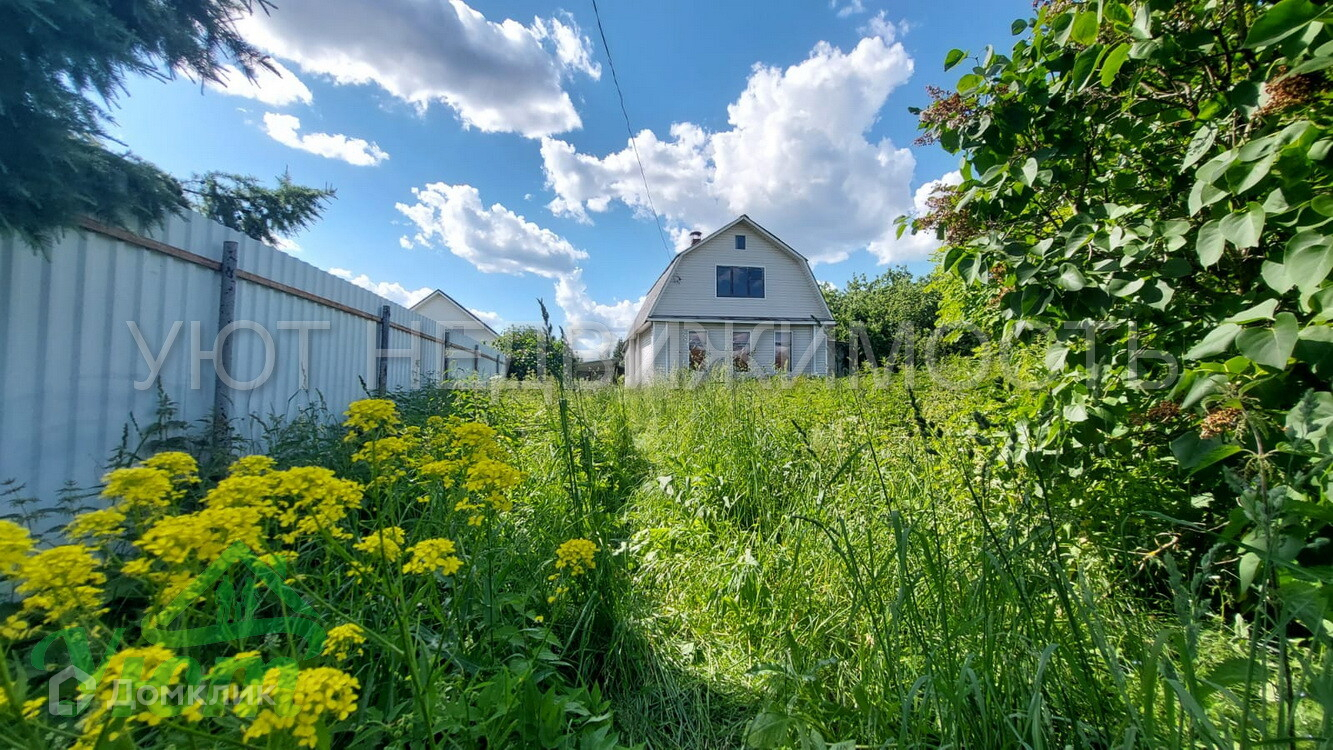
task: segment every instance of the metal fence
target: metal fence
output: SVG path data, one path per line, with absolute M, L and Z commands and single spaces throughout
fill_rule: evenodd
M 13 238 L 0 243 L 0 480 L 23 483 L 21 495 L 51 502 L 65 482 L 94 486 L 130 420 L 152 424 L 162 392 L 176 403 L 179 419 L 192 422 L 220 415 L 242 436 L 256 437 L 260 419 L 293 415 L 310 404 L 321 403 L 337 413 L 369 391 L 410 389 L 436 381 L 504 373 L 504 359 L 497 351 L 441 324 L 197 214 L 188 213 L 143 236 L 86 221 L 41 255 Z

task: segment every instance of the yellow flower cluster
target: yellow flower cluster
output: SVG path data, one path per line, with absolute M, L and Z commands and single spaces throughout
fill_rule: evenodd
M 173 495 L 175 491 L 169 474 L 159 469 L 141 466 L 114 470 L 103 477 L 104 488 L 102 494 L 106 498 L 118 499 L 125 509 L 151 516 L 157 515 L 169 507 Z
M 277 463 L 270 457 L 266 455 L 249 455 L 237 459 L 229 468 L 229 476 L 234 477 L 241 477 L 260 476 L 274 470 Z
M 12 522 L 5 520 L 0 520 L 0 575 L 12 575 L 18 570 L 33 546 L 33 542 L 28 531 L 24 528 Z
M 73 539 L 86 539 L 100 544 L 122 536 L 127 518 L 124 512 L 115 507 L 111 507 L 94 511 L 87 512 L 75 517 L 65 530 L 66 534 Z
M 198 477 L 198 466 L 196 460 L 188 454 L 181 452 L 162 452 L 142 462 L 142 466 L 160 470 L 166 473 L 173 484 L 178 486 L 198 484 L 200 481 Z
M 182 674 L 190 666 L 187 659 L 177 658 L 173 651 L 161 646 L 154 645 L 144 647 L 124 649 L 111 657 L 99 672 L 92 693 L 92 707 L 80 725 L 80 737 L 72 746 L 72 750 L 87 750 L 118 745 L 117 740 L 124 738 L 134 722 L 155 725 L 161 721 L 161 714 L 145 709 L 126 718 L 122 724 L 107 721 L 111 718 L 111 709 L 127 694 L 133 699 L 137 694 L 136 686 L 149 684 L 159 687 L 177 684 Z M 169 706 L 153 706 L 160 711 Z M 126 694 L 125 687 L 128 683 L 130 689 Z
M 406 538 L 404 530 L 397 526 L 383 528 L 373 532 L 353 546 L 356 550 L 376 559 L 391 562 L 398 560 L 402 554 L 402 546 L 405 542 Z
M 387 399 L 365 399 L 351 403 L 345 413 L 347 420 L 343 423 L 351 432 L 347 437 L 348 442 L 356 439 L 355 433 L 367 433 L 379 430 L 382 431 L 394 429 L 401 423 L 394 402 Z
M 410 548 L 411 558 L 403 567 L 403 572 L 411 574 L 427 574 L 437 571 L 443 575 L 451 575 L 461 568 L 463 561 L 454 555 L 456 548 L 454 542 L 445 538 L 436 538 L 422 541 Z
M 255 551 L 262 551 L 265 538 L 263 526 L 264 514 L 260 508 L 251 507 L 207 507 L 195 513 L 164 518 L 155 524 L 134 544 L 146 553 L 170 565 L 178 565 L 193 561 L 206 565 L 219 557 L 228 547 L 239 541 Z
M 331 656 L 340 661 L 346 660 L 351 653 L 359 654 L 364 653 L 360 646 L 366 642 L 364 631 L 359 625 L 348 623 L 330 629 L 327 633 L 322 652 L 325 656 Z
M 326 719 L 339 720 L 345 719 L 355 710 L 360 686 L 359 681 L 342 671 L 334 668 L 320 667 L 296 671 L 292 669 L 272 668 L 264 674 L 262 689 L 275 700 L 273 707 L 261 710 L 244 734 L 243 739 L 248 741 L 288 731 L 301 747 L 317 747 L 320 723 Z
M 468 469 L 467 478 L 464 487 L 468 490 L 482 495 L 497 511 L 506 512 L 512 509 L 512 502 L 503 494 L 519 485 L 522 477 L 517 469 L 503 462 L 489 458 L 480 458 Z
M 592 541 L 579 538 L 569 540 L 561 544 L 557 549 L 555 567 L 559 569 L 566 569 L 570 576 L 578 576 L 584 574 L 587 570 L 596 568 L 594 556 L 598 548 Z
M 21 613 L 26 616 L 43 612 L 46 623 L 70 623 L 106 612 L 101 607 L 103 593 L 101 587 L 107 580 L 92 549 L 83 545 L 64 545 L 41 551 L 20 561 L 15 577 L 21 580 L 15 591 L 26 596 L 21 605 Z

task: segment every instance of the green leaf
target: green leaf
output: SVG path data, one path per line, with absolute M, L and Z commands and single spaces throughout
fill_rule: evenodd
M 1121 68 L 1128 58 L 1131 45 L 1127 42 L 1122 42 L 1107 55 L 1102 65 L 1100 76 L 1100 80 L 1103 87 L 1108 87 L 1113 83 Z
M 1333 326 L 1322 324 L 1315 324 L 1306 327 L 1300 332 L 1293 356 L 1299 361 L 1309 364 L 1315 373 L 1328 380 L 1333 373 Z
M 1225 323 L 1246 324 L 1261 321 L 1269 321 L 1273 320 L 1277 310 L 1278 300 L 1270 298 L 1234 315 L 1224 320 Z
M 1239 352 L 1254 362 L 1278 370 L 1284 370 L 1296 344 L 1299 333 L 1299 327 L 1294 315 L 1285 312 L 1278 315 L 1272 327 L 1258 328 L 1247 328 L 1237 335 L 1235 343 Z
M 1193 432 L 1188 432 L 1173 441 L 1170 447 L 1181 467 L 1192 474 L 1241 451 L 1240 445 L 1225 443 L 1218 439 L 1203 439 Z
M 1315 230 L 1307 230 L 1298 233 L 1287 243 L 1283 261 L 1288 278 L 1292 279 L 1303 295 L 1310 295 L 1319 288 L 1333 268 L 1333 238 Z
M 968 93 L 981 86 L 984 80 L 981 76 L 974 73 L 969 73 L 960 78 L 956 89 L 961 93 Z
M 1221 257 L 1225 248 L 1225 240 L 1220 227 L 1220 223 L 1216 220 L 1212 220 L 1203 225 L 1199 231 L 1196 246 L 1196 252 L 1200 262 L 1206 269 L 1216 263 Z
M 954 67 L 966 57 L 966 54 L 963 50 L 955 48 L 950 50 L 945 57 L 944 68 L 946 71 Z
M 1207 153 L 1215 141 L 1218 130 L 1210 125 L 1206 125 L 1195 133 L 1187 147 L 1185 157 L 1179 169 L 1182 174 Z
M 1078 291 L 1083 289 L 1086 285 L 1086 279 L 1079 269 L 1071 263 L 1063 263 L 1060 268 L 1061 273 L 1056 283 L 1062 288 L 1068 291 Z
M 1103 49 L 1101 45 L 1094 44 L 1083 50 L 1076 58 L 1072 69 L 1069 75 L 1069 85 L 1073 91 L 1082 90 L 1087 84 L 1096 67 L 1097 62 Z
M 1239 325 L 1231 323 L 1225 323 L 1215 328 L 1200 342 L 1193 347 L 1185 354 L 1185 358 L 1193 360 L 1202 359 L 1218 355 L 1226 352 L 1242 329 Z
M 1039 168 L 1036 159 L 1029 157 L 1022 166 L 1021 171 L 1021 181 L 1028 186 L 1032 186 L 1036 178 Z
M 1328 10 L 1328 6 L 1322 3 L 1317 5 L 1309 0 L 1284 0 L 1271 7 L 1258 18 L 1251 27 L 1243 45 L 1251 49 L 1261 49 L 1276 43 L 1301 30 L 1309 23 L 1322 15 Z
M 1265 260 L 1261 267 L 1261 276 L 1266 284 L 1272 289 L 1280 293 L 1286 293 L 1294 284 L 1284 265 L 1276 262 Z
M 1022 19 L 1016 19 L 1011 25 L 1011 35 L 1017 35 L 1026 30 L 1028 25 L 1026 20 Z
M 1239 249 L 1245 249 L 1256 246 L 1259 241 L 1264 226 L 1266 215 L 1260 203 L 1250 202 L 1244 210 L 1235 212 L 1221 219 L 1219 227 L 1224 237 Z
M 1098 20 L 1096 11 L 1084 11 L 1077 14 L 1073 23 L 1070 37 L 1072 41 L 1082 45 L 1090 45 L 1095 42 L 1098 29 Z

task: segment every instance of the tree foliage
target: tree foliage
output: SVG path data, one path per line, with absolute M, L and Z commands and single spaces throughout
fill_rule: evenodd
M 921 351 L 927 345 L 938 314 L 939 294 L 930 288 L 926 279 L 916 277 L 903 266 L 886 269 L 879 277 L 869 278 L 863 274 L 854 274 L 842 290 L 830 285 L 822 286 L 823 295 L 837 323 L 833 334 L 838 341 L 856 341 L 860 358 L 874 357 L 877 364 L 892 356 L 896 360 L 909 344 Z
M 115 2 L 111 0 L 8 0 L 0 5 L 0 166 L 0 233 L 17 235 L 40 247 L 49 246 L 55 235 L 82 215 L 123 226 L 152 224 L 185 204 L 180 183 L 155 167 L 128 154 L 114 153 L 106 149 L 108 112 L 129 74 L 164 77 L 176 71 L 205 80 L 217 80 L 223 63 L 232 61 L 247 75 L 268 64 L 263 55 L 237 33 L 234 22 L 257 6 L 267 10 L 267 0 L 150 0 L 146 2 Z
M 316 220 L 337 192 L 331 188 L 316 188 L 294 184 L 287 173 L 277 177 L 277 187 L 269 188 L 262 185 L 254 177 L 218 172 L 209 172 L 197 176 L 186 185 L 191 207 L 208 217 L 258 240 L 271 244 L 308 226 Z
M 1030 404 L 1009 456 L 1023 463 L 1077 472 L 1113 453 L 1147 457 L 1157 444 L 1170 444 L 1164 459 L 1206 491 L 1187 511 L 1202 529 L 1211 524 L 1240 548 L 1239 589 L 1276 587 L 1286 595 L 1329 597 L 1331 590 L 1307 563 L 1323 562 L 1330 518 L 1333 349 L 1333 186 L 1329 67 L 1333 65 L 1332 7 L 1303 0 L 1268 3 L 1218 3 L 1205 0 L 1077 3 L 1061 0 L 1014 24 L 1021 38 L 1010 53 L 949 54 L 946 68 L 970 61 L 953 92 L 939 92 L 921 117 L 928 139 L 963 157 L 963 183 L 918 223 L 938 228 L 947 242 L 942 265 L 968 285 L 953 304 L 1010 341 L 1039 332 L 1055 338 L 1045 358 L 1055 385 Z
M 570 366 L 574 363 L 573 354 L 566 342 L 535 326 L 510 326 L 494 341 L 494 347 L 508 358 L 507 376 L 520 380 L 542 377 L 547 375 L 558 376 L 564 372 L 567 359 Z

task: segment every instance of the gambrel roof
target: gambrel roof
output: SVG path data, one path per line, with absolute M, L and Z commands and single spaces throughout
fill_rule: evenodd
M 761 226 L 747 215 L 743 214 L 684 250 L 676 254 L 648 292 L 626 335 L 631 338 L 652 318 L 655 309 L 669 280 L 682 258 L 707 244 L 711 240 L 730 230 L 739 224 L 744 223 L 779 249 L 793 256 L 804 270 L 811 284 L 815 288 L 823 315 L 815 316 L 818 322 L 832 324 L 834 319 L 824 299 L 806 258 L 782 240 Z

